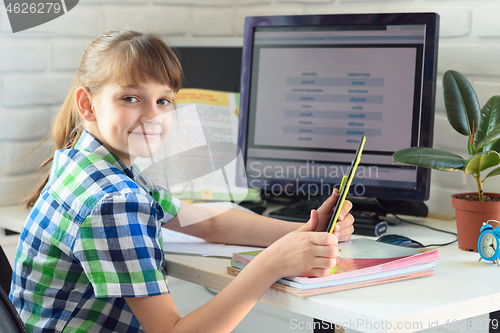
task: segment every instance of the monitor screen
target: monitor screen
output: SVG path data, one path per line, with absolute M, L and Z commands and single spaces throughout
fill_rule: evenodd
M 366 145 L 348 195 L 387 199 L 428 200 L 430 183 L 430 170 L 407 165 L 393 164 L 392 154 L 397 150 L 413 146 L 432 147 L 438 40 L 438 15 L 434 13 L 403 13 L 399 14 L 365 14 L 246 17 L 242 64 L 239 142 L 244 158 L 244 175 L 240 174 L 237 183 L 264 190 L 274 195 L 325 195 L 331 193 L 347 172 L 361 137 L 366 135 Z

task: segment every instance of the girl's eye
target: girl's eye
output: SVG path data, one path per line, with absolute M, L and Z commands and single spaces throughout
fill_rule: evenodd
M 132 97 L 128 96 L 129 97 L 124 97 L 123 100 L 127 102 L 133 103 L 138 102 L 138 99 L 136 97 Z
M 161 99 L 157 101 L 157 104 L 164 106 L 167 106 L 171 104 L 171 100 L 167 99 Z

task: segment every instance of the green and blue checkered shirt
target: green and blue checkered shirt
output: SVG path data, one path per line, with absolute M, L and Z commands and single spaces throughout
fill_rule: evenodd
M 129 168 L 92 135 L 85 130 L 74 149 L 64 149 L 55 152 L 49 180 L 30 213 L 21 236 L 16 256 L 12 286 L 10 297 L 30 332 L 139 332 L 143 330 L 123 298 L 151 296 L 168 293 L 161 226 L 175 217 L 180 208 L 180 201 L 165 190 L 150 183 L 133 167 Z

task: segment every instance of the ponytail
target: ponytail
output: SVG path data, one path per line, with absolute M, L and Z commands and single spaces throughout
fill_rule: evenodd
M 52 138 L 53 138 L 56 150 L 63 149 L 73 148 L 81 135 L 83 131 L 84 127 L 77 110 L 74 98 L 76 90 L 79 86 L 79 83 L 76 79 L 60 109 L 52 129 Z M 52 164 L 53 155 L 39 166 L 39 170 L 43 173 L 43 177 L 39 184 L 34 189 L 26 198 L 23 203 L 28 208 L 33 206 L 47 183 L 50 175 L 50 169 L 47 167 Z

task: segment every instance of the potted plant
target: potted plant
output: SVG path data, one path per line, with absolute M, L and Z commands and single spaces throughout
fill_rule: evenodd
M 456 194 L 452 196 L 452 202 L 456 212 L 457 229 L 459 248 L 468 251 L 477 251 L 477 243 L 482 223 L 492 219 L 500 221 L 500 193 L 483 193 L 483 184 L 486 179 L 500 174 L 500 139 L 500 96 L 492 96 L 481 109 L 474 89 L 465 77 L 456 71 L 450 70 L 443 75 L 443 90 L 444 104 L 448 121 L 457 132 L 468 137 L 467 149 L 469 158 L 467 159 L 455 154 L 438 149 L 422 147 L 413 147 L 400 150 L 393 154 L 393 161 L 443 171 L 462 171 L 473 176 L 477 185 L 477 192 Z M 491 168 L 489 172 L 481 179 L 481 172 Z

